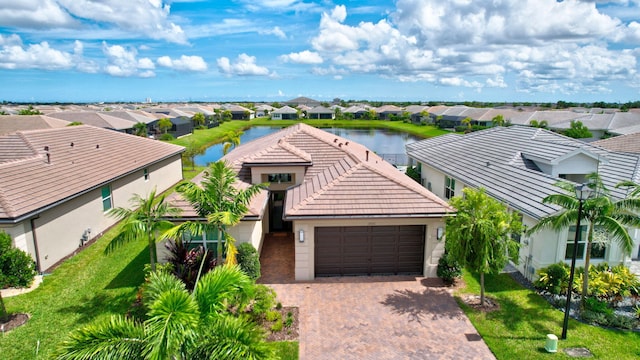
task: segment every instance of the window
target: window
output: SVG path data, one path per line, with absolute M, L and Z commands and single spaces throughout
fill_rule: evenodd
M 455 179 L 445 176 L 445 197 L 446 199 L 450 199 L 455 196 Z
M 594 230 L 594 240 L 591 248 L 590 255 L 591 259 L 604 259 L 606 252 L 607 233 L 601 227 L 597 226 Z M 581 225 L 581 238 L 578 244 L 578 250 L 577 259 L 584 259 L 588 233 L 588 225 Z M 565 259 L 569 260 L 572 258 L 575 238 L 575 234 L 576 226 L 570 226 L 568 235 L 565 255 Z
M 268 182 L 273 183 L 291 183 L 293 178 L 292 174 L 288 173 L 279 173 L 277 174 L 268 174 L 267 179 Z
M 144 168 L 143 171 L 144 180 L 147 181 L 149 180 L 149 173 L 148 168 Z
M 102 201 L 103 207 L 103 211 L 107 211 L 112 208 L 113 205 L 112 200 L 112 195 L 110 185 L 106 185 L 101 188 Z
M 211 232 L 207 232 L 199 235 L 192 235 L 186 232 L 183 236 L 183 240 L 189 242 L 190 244 L 189 248 L 192 249 L 201 246 L 206 250 L 212 251 L 215 257 L 217 257 L 217 246 L 218 242 L 217 238 L 217 234 L 216 230 Z M 222 241 L 224 252 L 224 247 L 225 241 Z M 223 252 L 223 256 L 225 255 Z

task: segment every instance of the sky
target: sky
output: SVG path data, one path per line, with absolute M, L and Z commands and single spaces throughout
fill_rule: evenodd
M 157 102 L 188 101 L 221 102 L 231 101 L 276 102 L 303 96 L 325 101 L 333 99 L 391 101 L 580 102 L 604 101 L 621 103 L 640 100 L 640 0 L 341 0 L 212 0 L 0 0 L 0 101 L 39 102 L 140 102 L 148 98 Z

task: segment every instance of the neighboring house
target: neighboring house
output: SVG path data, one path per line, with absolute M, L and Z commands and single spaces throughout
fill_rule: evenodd
M 318 106 L 311 109 L 307 110 L 307 118 L 310 119 L 335 119 L 335 112 L 331 109 L 322 106 Z
M 610 151 L 542 129 L 519 126 L 493 128 L 464 135 L 450 134 L 420 141 L 407 145 L 407 154 L 420 166 L 423 185 L 441 198 L 447 200 L 456 195 L 461 195 L 464 187 L 485 188 L 488 195 L 504 203 L 512 210 L 521 213 L 525 227 L 531 228 L 542 218 L 559 211 L 558 207 L 541 203 L 544 197 L 562 191 L 553 184 L 562 179 L 583 183 L 587 174 L 598 171 L 614 198 L 625 198 L 626 190 L 614 188 L 622 180 L 638 181 L 640 173 L 639 163 L 640 156 Z M 513 235 L 521 243 L 519 270 L 530 279 L 534 279 L 536 270 L 560 261 L 569 261 L 571 254 L 567 249 L 572 247 L 575 231 L 574 227 L 557 232 L 547 230 L 528 236 Z M 611 244 L 604 247 L 594 247 L 591 254 L 592 264 L 605 262 L 614 265 L 627 260 L 617 244 Z M 640 235 L 638 230 L 632 229 L 630 233 L 635 243 L 632 256 L 637 258 Z M 586 232 L 579 247 L 579 266 L 584 259 Z
M 300 108 L 298 107 L 302 105 L 309 107 L 307 108 L 312 108 L 318 106 L 320 106 L 321 102 L 307 97 L 298 97 L 285 102 L 283 103 L 288 106 Z
M 288 106 L 283 106 L 282 108 L 276 109 L 271 112 L 271 119 L 276 120 L 293 120 L 298 119 L 298 110 Z
M 405 108 L 405 111 L 410 114 L 410 118 L 412 123 L 419 124 L 423 122 L 427 124 L 433 124 L 434 118 L 429 115 L 428 111 L 429 107 L 421 105 L 410 105 Z
M 14 240 L 14 245 L 30 254 L 36 262 L 39 271 L 45 271 L 76 251 L 89 240 L 99 236 L 117 221 L 107 216 L 106 211 L 113 207 L 128 207 L 133 194 L 146 195 L 155 187 L 160 194 L 182 179 L 181 160 L 182 147 L 100 128 L 84 125 L 53 129 L 26 131 L 0 136 L 0 228 L 10 234 Z
M 272 106 L 267 104 L 260 104 L 255 107 L 255 116 L 258 117 L 266 117 L 270 115 L 272 111 L 276 110 L 277 109 Z
M 394 105 L 384 105 L 374 109 L 380 120 L 390 120 L 392 116 L 394 116 L 399 117 L 403 115 L 404 109 Z
M 109 112 L 87 111 L 66 111 L 62 112 L 50 113 L 49 116 L 64 120 L 70 122 L 78 122 L 87 125 L 124 132 L 132 133 L 132 129 L 135 124 L 133 121 L 110 115 Z
M 229 111 L 231 114 L 233 120 L 250 120 L 256 117 L 254 111 L 239 105 L 231 104 L 225 104 L 223 107 L 225 111 Z
M 56 128 L 67 127 L 71 122 L 44 115 L 0 115 L 0 136 L 18 131 L 43 129 Z
M 172 128 L 167 132 L 177 138 L 178 137 L 193 133 L 194 126 L 191 120 L 192 114 L 173 108 L 147 108 L 145 111 L 156 116 L 156 120 L 148 124 L 149 133 L 154 133 L 157 135 L 162 133 L 158 126 L 159 119 L 163 118 L 167 118 L 173 123 Z
M 358 119 L 363 118 L 364 114 L 368 112 L 368 109 L 362 106 L 353 105 L 343 110 L 344 115 L 345 114 L 351 114 L 352 118 L 354 119 Z
M 274 232 L 293 233 L 292 240 L 295 244 L 295 280 L 311 280 L 319 276 L 382 274 L 414 274 L 435 277 L 438 259 L 444 250 L 440 236 L 444 227 L 444 217 L 453 211 L 447 204 L 365 147 L 346 139 L 304 124 L 298 124 L 239 146 L 223 158 L 239 173 L 240 186 L 268 182 L 270 186 L 252 200 L 248 214 L 240 224 L 228 230 L 240 242 L 250 242 L 260 251 L 265 234 Z M 182 220 L 202 220 L 178 194 L 170 200 L 184 209 Z M 215 246 L 216 239 L 211 239 L 208 247 Z
M 640 154 L 640 132 L 636 133 L 617 136 L 606 139 L 600 140 L 592 143 L 592 144 L 612 151 L 629 153 Z

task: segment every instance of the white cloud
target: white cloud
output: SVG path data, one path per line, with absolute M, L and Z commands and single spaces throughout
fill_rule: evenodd
M 172 59 L 168 56 L 163 56 L 157 59 L 157 63 L 161 66 L 171 68 L 180 71 L 190 71 L 199 72 L 206 71 L 208 67 L 207 64 L 202 57 L 198 56 L 189 56 L 183 55 L 178 59 Z
M 89 31 L 95 31 L 95 23 L 127 32 L 176 43 L 187 43 L 186 35 L 180 26 L 169 20 L 170 6 L 157 0 L 30 0 L 0 0 L 0 23 L 4 26 L 37 29 L 85 29 Z
M 281 39 L 285 39 L 288 37 L 285 33 L 279 26 L 275 26 L 274 28 L 267 30 L 259 30 L 258 32 L 259 34 L 274 35 L 279 38 Z
M 113 76 L 122 77 L 138 76 L 139 77 L 152 77 L 156 75 L 153 70 L 155 67 L 154 63 L 148 58 L 144 58 L 138 59 L 136 49 L 132 48 L 128 50 L 122 46 L 118 45 L 109 46 L 106 42 L 103 45 L 103 52 L 107 58 L 108 64 L 104 67 L 104 71 L 108 74 Z
M 256 57 L 243 53 L 237 56 L 236 63 L 232 63 L 228 57 L 222 57 L 217 60 L 218 68 L 223 73 L 230 76 L 234 75 L 245 76 L 267 76 L 272 75 L 268 68 L 256 65 Z
M 280 58 L 282 61 L 303 64 L 319 64 L 323 62 L 322 58 L 317 52 L 313 52 L 308 50 L 304 50 L 304 51 L 296 53 L 291 53 L 287 55 L 282 55 Z
M 0 34 L 0 68 L 9 69 L 32 69 L 55 70 L 70 69 L 74 67 L 73 56 L 71 53 L 58 50 L 50 47 L 49 43 L 45 41 L 35 44 L 31 44 L 25 47 L 22 43 L 20 37 L 16 35 L 4 36 Z

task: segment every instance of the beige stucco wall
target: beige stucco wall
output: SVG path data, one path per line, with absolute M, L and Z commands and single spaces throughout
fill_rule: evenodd
M 79 249 L 83 233 L 90 228 L 90 239 L 99 236 L 117 221 L 103 212 L 101 189 L 98 188 L 41 213 L 33 221 L 35 228 L 40 265 L 40 269 L 44 271 L 65 257 L 74 253 Z M 129 200 L 133 194 L 146 195 L 156 186 L 158 192 L 164 191 L 182 179 L 181 164 L 181 157 L 177 155 L 160 163 L 149 167 L 149 181 L 144 181 L 143 169 L 111 183 L 113 203 L 114 207 L 130 207 Z M 36 259 L 35 245 L 31 232 L 31 221 L 27 220 L 16 226 L 20 230 L 13 234 L 18 240 L 24 236 L 27 240 L 27 247 L 32 257 Z
M 438 227 L 444 227 L 444 218 L 438 218 L 384 219 L 345 219 L 323 220 L 297 220 L 293 222 L 293 229 L 295 237 L 295 279 L 299 281 L 306 281 L 314 279 L 315 263 L 314 252 L 315 238 L 314 240 L 315 227 L 336 226 L 372 226 L 395 225 L 426 225 L 426 229 L 424 277 L 435 277 L 438 261 L 444 250 L 444 241 L 438 241 L 436 233 Z M 304 231 L 304 242 L 300 242 L 300 230 Z

